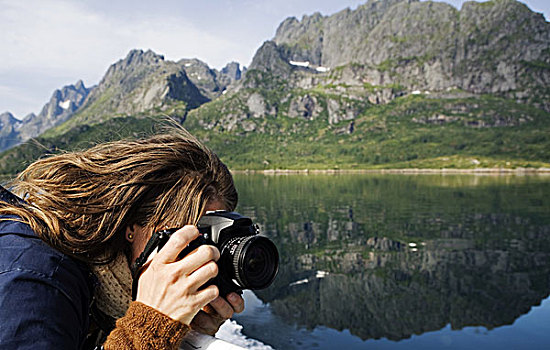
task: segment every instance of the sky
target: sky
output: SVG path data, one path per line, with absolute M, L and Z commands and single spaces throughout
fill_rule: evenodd
M 255 52 L 265 40 L 272 39 L 278 26 L 285 18 L 293 16 L 298 18 L 318 11 L 327 16 L 347 8 L 354 9 L 368 0 L 119 0 L 0 0 L 0 113 L 8 111 L 20 119 L 32 112 L 38 114 L 55 90 L 82 79 L 87 87 L 97 84 L 110 65 L 123 58 L 133 49 L 150 49 L 170 60 L 178 60 L 182 58 L 197 58 L 218 69 L 235 60 L 245 67 L 249 65 Z M 543 13 L 547 21 L 550 17 L 550 0 L 522 0 L 534 11 Z M 465 0 L 444 0 L 459 9 Z

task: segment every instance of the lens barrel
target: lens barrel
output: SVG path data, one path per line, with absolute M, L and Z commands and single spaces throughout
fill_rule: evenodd
M 268 287 L 274 280 L 278 272 L 279 260 L 278 250 L 272 241 L 265 237 L 259 236 L 244 236 L 242 237 L 235 237 L 229 240 L 223 250 L 227 252 L 231 255 L 230 259 L 232 262 L 233 271 L 232 272 L 234 278 L 243 289 L 262 289 Z

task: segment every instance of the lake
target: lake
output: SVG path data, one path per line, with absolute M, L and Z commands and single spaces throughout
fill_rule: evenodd
M 242 334 L 278 349 L 469 349 L 475 346 L 485 349 L 548 349 L 550 337 L 550 176 L 412 175 L 253 175 L 235 174 L 235 181 L 240 195 L 238 211 L 258 222 L 262 232 L 277 244 L 280 254 L 280 271 L 273 285 L 265 290 L 245 293 L 247 310 L 233 319 L 243 326 Z

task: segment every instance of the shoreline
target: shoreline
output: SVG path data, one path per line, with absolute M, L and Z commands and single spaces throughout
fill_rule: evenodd
M 464 169 L 442 168 L 438 169 L 430 168 L 400 168 L 398 169 L 277 169 L 255 170 L 245 169 L 247 170 L 229 170 L 233 173 L 238 174 L 253 174 L 276 175 L 289 175 L 328 174 L 414 174 L 467 174 L 490 175 L 550 175 L 550 168 L 517 168 L 513 169 L 505 168 L 482 168 Z

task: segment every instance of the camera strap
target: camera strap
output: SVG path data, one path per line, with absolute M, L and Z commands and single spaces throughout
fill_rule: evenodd
M 136 300 L 137 293 L 138 281 L 144 266 L 154 256 L 153 254 L 156 249 L 157 253 L 164 245 L 168 239 L 171 233 L 175 232 L 176 229 L 167 229 L 154 233 L 146 245 L 143 251 L 135 261 L 135 262 L 131 264 L 130 268 L 132 276 L 132 300 Z

